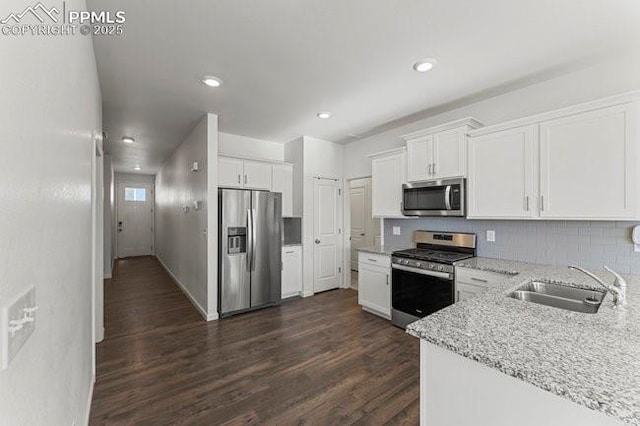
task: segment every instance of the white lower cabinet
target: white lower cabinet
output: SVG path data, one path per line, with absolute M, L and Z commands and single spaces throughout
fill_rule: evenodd
M 504 282 L 509 276 L 504 274 L 461 267 L 455 267 L 455 301 L 457 302 L 474 297 Z
M 367 311 L 387 319 L 391 319 L 391 270 L 390 257 L 385 255 L 377 255 L 364 252 L 359 252 L 358 291 L 358 303 Z
M 301 295 L 302 291 L 302 246 L 284 246 L 282 249 L 282 267 L 281 290 L 282 298 L 292 297 Z

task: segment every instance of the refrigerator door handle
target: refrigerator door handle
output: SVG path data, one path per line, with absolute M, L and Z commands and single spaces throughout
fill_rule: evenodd
M 253 256 L 253 226 L 252 209 L 247 209 L 247 269 L 249 272 L 252 270 Z
M 251 266 L 250 270 L 255 272 L 255 249 L 257 237 L 257 233 L 255 223 L 255 209 L 251 208 L 251 224 L 252 222 L 251 231 L 251 241 L 252 239 L 251 248 Z

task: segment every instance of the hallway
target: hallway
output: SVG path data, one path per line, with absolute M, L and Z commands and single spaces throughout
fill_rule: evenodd
M 105 282 L 105 340 L 97 346 L 97 376 L 91 414 L 91 425 L 122 424 L 279 424 L 418 424 L 418 341 L 381 319 L 362 311 L 357 304 L 357 293 L 351 290 L 335 290 L 307 298 L 288 301 L 279 307 L 206 323 L 154 257 L 119 260 L 112 279 Z

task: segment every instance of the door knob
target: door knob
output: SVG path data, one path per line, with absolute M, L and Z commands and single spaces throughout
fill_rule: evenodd
M 318 244 L 320 244 L 321 240 L 320 242 L 320 239 L 315 239 L 315 243 Z

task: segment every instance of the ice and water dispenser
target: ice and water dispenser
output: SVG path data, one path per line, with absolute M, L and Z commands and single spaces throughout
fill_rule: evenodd
M 227 246 L 228 254 L 239 254 L 246 253 L 247 229 L 246 227 L 228 227 L 228 239 Z

